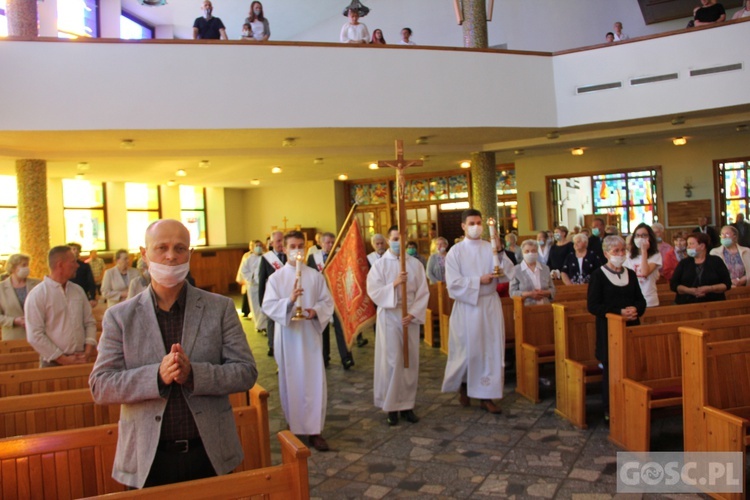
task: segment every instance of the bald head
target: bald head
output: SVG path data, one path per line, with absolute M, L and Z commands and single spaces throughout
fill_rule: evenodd
M 284 250 L 284 236 L 283 232 L 279 231 L 274 231 L 271 235 L 271 245 L 273 249 L 276 253 L 282 253 Z
M 160 219 L 150 224 L 146 230 L 145 237 L 146 248 L 148 248 L 156 241 L 161 240 L 166 238 L 173 239 L 180 241 L 189 247 L 190 243 L 190 234 L 186 227 L 179 221 L 172 219 Z

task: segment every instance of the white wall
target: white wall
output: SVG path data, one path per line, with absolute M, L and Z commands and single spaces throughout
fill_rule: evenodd
M 225 205 L 224 188 L 206 187 L 206 222 L 208 230 L 208 242 L 210 246 L 225 246 L 227 243 L 227 230 Z

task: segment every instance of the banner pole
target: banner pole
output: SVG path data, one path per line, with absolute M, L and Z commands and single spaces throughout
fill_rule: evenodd
M 350 222 L 354 214 L 356 207 L 359 205 L 355 202 L 349 212 L 334 242 L 331 252 L 331 256 L 323 264 L 322 272 L 325 268 L 339 253 L 335 251 Z

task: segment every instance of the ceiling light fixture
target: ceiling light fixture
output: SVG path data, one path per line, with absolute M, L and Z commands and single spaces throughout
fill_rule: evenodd
M 296 138 L 292 137 L 288 137 L 282 140 L 282 147 L 291 147 L 295 146 L 295 144 Z
M 684 124 L 685 122 L 686 121 L 684 116 L 678 116 L 671 120 L 671 123 L 673 126 L 680 125 Z
M 198 165 L 199 167 L 200 168 L 205 169 L 210 167 L 211 165 L 210 161 L 208 160 L 201 160 Z
M 250 182 L 250 184 L 256 186 L 260 184 L 260 180 L 258 179 L 252 179 Z
M 183 169 L 180 169 L 176 171 L 176 176 L 180 177 L 184 177 L 187 176 L 187 172 Z
M 134 148 L 135 146 L 134 141 L 131 139 L 125 139 L 121 141 L 120 145 L 121 149 L 129 150 Z
M 675 146 L 679 146 L 686 145 L 687 141 L 688 140 L 684 137 L 676 137 L 672 141 Z
M 420 136 L 415 140 L 416 145 L 428 145 L 429 142 L 429 138 L 426 136 Z
M 271 171 L 274 174 L 278 174 L 282 172 L 282 171 L 281 167 L 277 166 L 276 166 L 272 168 Z
M 748 125 L 744 124 L 736 126 L 736 131 L 739 132 L 746 132 L 748 129 Z
M 75 178 L 79 180 L 83 180 L 85 178 L 85 174 L 80 172 L 75 175 Z
M 176 182 L 174 180 L 170 180 L 165 184 L 169 187 L 172 187 L 176 185 Z
M 615 145 L 621 145 L 625 144 L 626 140 L 625 138 L 619 138 L 614 140 Z
M 518 149 L 514 151 L 514 153 L 516 156 L 520 156 L 525 154 L 525 153 L 524 149 Z
M 580 147 L 572 149 L 571 154 L 575 156 L 582 156 L 584 153 L 584 149 Z
M 471 166 L 471 162 L 467 161 L 463 161 L 460 163 L 460 167 L 464 169 L 469 169 Z
M 424 162 L 429 162 L 431 157 L 430 155 L 424 155 L 420 157 L 420 160 Z
M 557 131 L 551 131 L 546 135 L 547 139 L 553 140 L 554 139 L 558 139 L 559 137 L 559 132 Z
M 324 164 L 324 158 L 315 158 L 313 161 L 313 162 L 315 165 L 319 165 Z
M 88 162 L 79 162 L 77 165 L 77 170 L 82 172 L 87 171 L 90 169 L 90 166 Z
M 368 167 L 371 170 L 378 170 L 379 168 L 378 164 L 376 163 L 370 163 Z
M 346 174 L 340 174 L 338 177 L 339 180 L 344 181 L 348 179 L 348 175 Z

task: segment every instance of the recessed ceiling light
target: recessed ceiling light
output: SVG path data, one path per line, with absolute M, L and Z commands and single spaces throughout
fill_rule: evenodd
M 748 129 L 748 125 L 744 124 L 736 126 L 736 131 L 739 132 L 746 132 Z
M 278 174 L 282 172 L 282 171 L 281 167 L 276 166 L 271 169 L 271 172 L 274 174 Z
M 370 163 L 368 167 L 371 170 L 375 170 L 379 169 L 379 167 L 377 163 Z
M 288 137 L 284 139 L 283 138 L 282 145 L 284 147 L 291 147 L 295 145 L 296 138 L 292 137 Z
M 467 161 L 463 161 L 460 163 L 460 167 L 464 169 L 469 169 L 471 166 L 471 162 Z
M 431 156 L 429 155 L 424 155 L 420 157 L 420 160 L 424 162 L 429 162 L 431 158 Z
M 625 138 L 619 138 L 614 140 L 615 145 L 621 145 L 625 144 L 626 140 Z
M 338 177 L 339 180 L 344 181 L 348 179 L 348 175 L 346 174 L 340 174 Z
M 90 169 L 90 166 L 88 162 L 79 162 L 77 165 L 77 170 L 82 172 L 87 171 Z
M 685 121 L 686 121 L 684 116 L 678 116 L 671 120 L 671 124 L 676 126 L 677 125 L 681 125 L 685 123 Z
M 176 182 L 174 180 L 170 180 L 165 184 L 169 187 L 172 187 L 176 185 Z
M 687 142 L 686 138 L 684 137 L 678 137 L 673 139 L 673 144 L 676 146 L 681 146 L 686 144 Z
M 187 172 L 183 169 L 180 169 L 176 171 L 176 175 L 179 177 L 183 177 L 187 176 Z
M 129 150 L 134 148 L 135 146 L 134 141 L 130 139 L 125 139 L 121 141 L 120 145 L 121 149 Z
M 572 149 L 571 154 L 575 156 L 582 156 L 584 153 L 584 149 L 580 147 L 578 148 L 576 148 Z
M 209 168 L 211 164 L 209 160 L 201 160 L 198 165 L 199 167 L 204 169 Z
M 251 185 L 255 185 L 256 186 L 260 184 L 260 180 L 258 179 L 253 179 L 250 181 Z
M 555 139 L 559 138 L 559 132 L 557 131 L 552 131 L 548 133 L 546 137 L 549 139 Z
M 418 145 L 427 145 L 429 141 L 429 138 L 426 136 L 421 136 L 417 138 L 415 142 Z
M 524 149 L 518 149 L 514 151 L 514 154 L 518 156 L 524 155 L 525 153 Z
M 76 179 L 81 180 L 85 178 L 85 177 L 84 173 L 80 173 L 80 172 L 75 175 L 75 177 Z
M 319 165 L 324 164 L 324 158 L 315 158 L 313 161 L 313 162 L 315 165 Z

